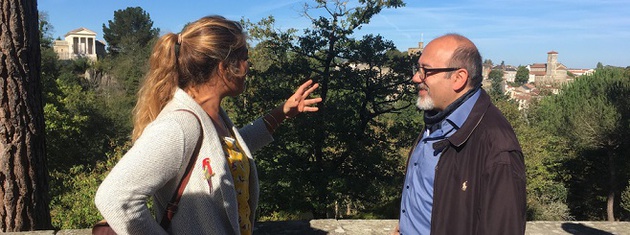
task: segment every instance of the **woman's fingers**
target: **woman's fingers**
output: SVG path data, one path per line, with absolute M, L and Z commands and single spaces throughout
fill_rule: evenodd
M 303 94 L 305 89 L 311 85 L 313 81 L 309 79 L 309 80 L 304 83 L 297 89 L 295 93 L 298 94 Z
M 318 98 L 320 97 L 316 98 L 310 99 L 305 99 L 303 103 L 304 103 L 305 106 L 309 106 L 320 102 L 322 101 L 322 98 Z
M 284 111 L 286 117 L 293 117 L 299 113 L 306 112 L 314 112 L 318 111 L 318 107 L 311 106 L 322 101 L 322 97 L 308 99 L 309 95 L 313 93 L 319 86 L 319 84 L 315 82 L 314 84 L 312 80 L 308 80 L 298 87 L 298 88 L 295 92 L 285 103 L 283 111 Z
M 304 99 L 308 97 L 313 91 L 319 87 L 319 85 L 320 84 L 316 83 L 312 86 L 302 94 L 302 98 Z

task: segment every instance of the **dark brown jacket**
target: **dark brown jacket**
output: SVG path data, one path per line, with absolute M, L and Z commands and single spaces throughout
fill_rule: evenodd
M 431 235 L 446 234 L 450 235 L 469 234 L 489 235 L 494 234 L 524 234 L 526 222 L 526 186 L 524 158 L 517 139 L 512 127 L 499 110 L 492 103 L 487 93 L 483 89 L 469 116 L 460 129 L 451 136 L 434 144 L 434 149 L 443 149 L 442 154 L 436 167 L 431 228 Z

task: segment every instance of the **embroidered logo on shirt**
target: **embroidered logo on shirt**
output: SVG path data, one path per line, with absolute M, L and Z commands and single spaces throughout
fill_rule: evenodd
M 462 186 L 461 190 L 462 188 L 462 191 L 466 191 L 467 187 L 467 181 L 466 181 L 464 182 L 463 182 Z

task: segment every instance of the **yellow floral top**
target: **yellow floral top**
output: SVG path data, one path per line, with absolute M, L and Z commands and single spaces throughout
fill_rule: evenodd
M 243 154 L 239 144 L 236 140 L 230 137 L 224 137 L 223 146 L 230 168 L 234 183 L 234 186 L 237 194 L 237 198 L 239 217 L 239 226 L 242 235 L 252 235 L 252 225 L 250 219 L 251 212 L 249 202 L 249 182 L 250 167 L 248 158 Z

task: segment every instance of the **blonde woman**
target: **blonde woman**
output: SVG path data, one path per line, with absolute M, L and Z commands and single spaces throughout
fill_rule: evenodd
M 179 34 L 170 33 L 161 37 L 154 47 L 150 60 L 150 70 L 140 90 L 137 104 L 134 111 L 133 146 L 112 170 L 100 186 L 96 194 L 95 202 L 99 210 L 115 232 L 124 234 L 251 234 L 258 200 L 259 187 L 256 168 L 251 154 L 272 141 L 272 133 L 285 118 L 291 118 L 302 112 L 315 112 L 322 98 L 307 98 L 319 85 L 308 81 L 301 85 L 287 101 L 255 121 L 240 129 L 236 128 L 220 105 L 223 98 L 238 95 L 243 91 L 245 79 L 248 69 L 248 54 L 246 36 L 239 23 L 217 16 L 208 16 L 190 24 Z M 166 230 L 159 223 L 186 169 L 195 151 L 199 152 L 192 168 L 190 177 L 179 203 L 179 207 Z M 156 220 L 148 209 L 146 202 L 149 196 L 153 197 Z

